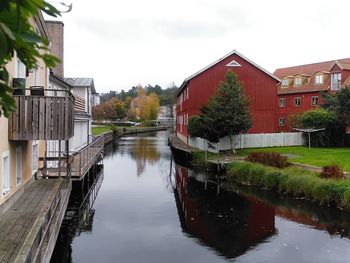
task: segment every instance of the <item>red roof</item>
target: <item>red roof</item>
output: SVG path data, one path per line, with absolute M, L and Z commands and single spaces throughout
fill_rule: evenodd
M 324 71 L 329 72 L 334 63 L 337 62 L 344 69 L 350 69 L 350 58 L 346 58 L 342 59 L 334 60 L 322 62 L 309 64 L 290 67 L 276 69 L 274 73 L 273 74 L 279 78 L 281 78 L 285 76 L 293 76 L 299 74 L 303 74 L 312 75 L 317 72 Z

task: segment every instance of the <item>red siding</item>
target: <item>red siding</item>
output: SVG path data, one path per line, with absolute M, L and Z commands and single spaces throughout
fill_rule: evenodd
M 190 116 L 200 113 L 200 108 L 208 102 L 208 99 L 214 95 L 220 82 L 224 80 L 227 70 L 231 70 L 237 74 L 240 81 L 242 81 L 245 93 L 251 99 L 251 103 L 250 107 L 253 121 L 252 127 L 247 133 L 266 133 L 275 132 L 277 128 L 276 122 L 277 112 L 277 85 L 278 81 L 269 75 L 248 62 L 235 53 L 217 64 L 189 80 L 188 86 L 189 96 L 188 100 L 184 101 L 181 106 L 177 106 L 177 116 L 182 116 L 186 114 Z M 187 137 L 187 125 L 177 124 L 177 132 Z M 242 67 L 225 67 L 232 59 L 239 63 Z M 179 99 L 185 91 L 185 87 L 178 95 Z
M 322 97 L 320 93 L 320 92 L 315 91 L 317 92 L 303 93 L 287 94 L 283 94 L 278 96 L 278 103 L 279 111 L 278 109 L 279 115 L 278 113 L 277 123 L 278 131 L 285 132 L 293 131 L 293 130 L 289 122 L 290 115 L 294 115 L 308 110 L 317 108 L 317 106 L 312 106 L 311 101 L 312 103 L 312 97 L 314 96 L 318 96 L 318 105 L 322 104 Z M 285 98 L 286 100 L 286 106 L 284 107 L 279 107 L 279 99 L 281 98 Z M 279 118 L 285 118 L 286 120 L 286 125 L 283 127 L 279 126 Z M 300 107 L 295 106 L 295 105 L 294 101 L 296 97 L 301 98 L 301 103 Z

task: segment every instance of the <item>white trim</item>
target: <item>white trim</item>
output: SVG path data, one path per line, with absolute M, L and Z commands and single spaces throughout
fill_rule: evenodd
M 228 57 L 235 54 L 237 55 L 265 73 L 267 74 L 276 80 L 280 82 L 280 79 L 271 73 L 261 67 L 238 52 L 235 50 L 232 51 L 223 57 L 197 72 L 184 80 L 187 81 L 188 81 L 205 71 L 210 68 L 222 61 Z
M 237 62 L 234 60 L 233 60 L 227 64 L 226 63 L 226 67 L 241 67 L 241 65 Z
M 23 175 L 23 153 L 22 148 L 23 147 L 20 146 L 16 147 L 16 166 L 16 186 L 20 185 L 22 181 Z M 18 153 L 20 154 L 18 157 Z
M 2 181 L 1 196 L 4 196 L 10 192 L 10 156 L 9 151 L 6 151 L 2 153 Z M 7 156 L 8 160 L 8 165 L 7 169 L 8 181 L 8 188 L 5 188 L 5 184 L 4 186 L 5 180 L 5 173 L 4 160 Z
M 31 166 L 32 174 L 33 176 L 38 170 L 39 153 L 39 145 L 38 140 L 34 140 L 36 141 L 33 141 L 31 150 L 32 150 Z M 34 149 L 36 145 L 36 157 L 34 154 Z M 34 158 L 35 156 L 35 160 Z

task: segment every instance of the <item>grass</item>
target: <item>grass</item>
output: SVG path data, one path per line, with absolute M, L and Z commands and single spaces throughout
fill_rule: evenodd
M 96 127 L 92 127 L 92 132 L 93 136 L 96 136 L 109 131 L 112 131 L 111 127 L 107 126 L 98 126 Z
M 237 151 L 239 156 L 245 156 L 254 151 L 269 151 L 276 152 L 282 154 L 290 154 L 295 156 L 288 157 L 291 162 L 307 164 L 322 167 L 328 165 L 337 164 L 344 168 L 345 171 L 350 171 L 350 148 L 311 148 L 310 150 L 306 147 L 297 146 L 293 147 L 283 147 L 263 148 L 245 149 Z
M 322 204 L 331 204 L 349 210 L 350 208 L 350 180 L 346 179 L 337 180 L 320 178 L 317 173 L 298 168 L 292 167 L 281 169 L 266 166 L 259 164 L 247 162 L 233 162 L 228 166 L 227 173 L 230 179 L 237 183 L 256 186 L 263 189 L 270 189 L 296 197 L 304 197 Z

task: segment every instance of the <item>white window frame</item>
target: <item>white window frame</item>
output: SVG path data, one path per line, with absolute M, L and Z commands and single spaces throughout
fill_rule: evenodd
M 279 101 L 279 107 L 282 108 L 286 107 L 286 98 L 280 98 Z
M 297 107 L 301 107 L 301 97 L 295 97 L 294 100 L 294 106 Z M 299 105 L 298 106 L 297 101 L 299 101 Z
M 241 65 L 237 62 L 234 60 L 233 60 L 227 64 L 226 63 L 226 67 L 241 67 Z
M 286 124 L 286 118 L 284 117 L 280 117 L 279 120 L 279 127 L 284 127 Z
M 318 96 L 312 96 L 311 99 L 311 105 L 314 106 L 318 106 L 318 100 L 319 100 Z
M 39 151 L 39 142 L 38 140 L 34 140 L 32 143 L 32 175 L 34 175 L 38 170 Z M 36 152 L 35 154 L 34 149 L 36 146 Z
M 302 84 L 302 78 L 300 77 L 295 77 L 294 82 L 294 86 L 301 86 Z
M 1 195 L 4 196 L 10 192 L 10 155 L 8 151 L 2 153 L 2 188 Z M 8 184 L 8 188 L 5 188 L 5 175 L 7 175 L 9 181 Z M 5 163 L 4 161 L 6 157 L 7 159 L 7 169 L 5 172 Z
M 338 90 L 340 89 L 341 81 L 341 73 L 339 72 L 340 73 L 335 73 L 331 74 L 331 90 Z
M 288 87 L 289 85 L 289 80 L 287 79 L 282 79 L 281 83 L 281 87 Z
M 26 67 L 21 61 L 18 57 L 16 57 L 15 70 L 15 74 L 16 78 L 26 78 Z
M 315 76 L 315 84 L 319 85 L 322 84 L 323 84 L 323 75 L 319 74 Z
M 20 146 L 16 147 L 16 181 L 16 183 L 17 187 L 20 183 L 21 184 L 23 176 L 23 153 L 22 148 L 23 147 Z

